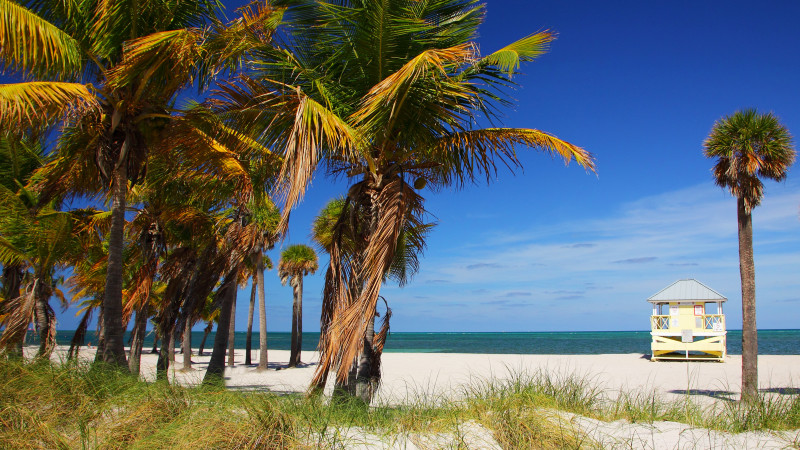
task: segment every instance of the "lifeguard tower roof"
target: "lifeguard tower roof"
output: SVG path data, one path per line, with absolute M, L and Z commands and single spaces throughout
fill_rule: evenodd
M 655 303 L 675 302 L 679 303 L 708 302 L 726 302 L 727 298 L 700 282 L 694 279 L 683 279 L 675 282 L 663 289 L 647 299 L 648 302 Z

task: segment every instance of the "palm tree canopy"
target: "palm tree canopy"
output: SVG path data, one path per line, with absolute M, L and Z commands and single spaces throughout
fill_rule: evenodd
M 704 154 L 710 158 L 719 158 L 713 169 L 713 173 L 717 184 L 724 188 L 728 188 L 733 196 L 743 199 L 748 211 L 759 204 L 763 195 L 763 184 L 759 177 L 780 181 L 784 179 L 796 156 L 792 137 L 788 130 L 773 113 L 760 114 L 754 109 L 746 109 L 724 117 L 716 122 L 704 144 Z
M 314 273 L 318 268 L 318 259 L 316 254 L 312 248 L 303 244 L 296 244 L 288 247 L 282 251 L 278 267 L 279 275 L 283 284 L 290 278 Z

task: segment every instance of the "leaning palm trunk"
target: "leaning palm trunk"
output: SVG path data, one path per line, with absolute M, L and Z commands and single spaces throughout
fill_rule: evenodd
M 248 316 L 246 336 L 245 363 L 248 366 L 252 364 L 251 352 L 252 350 L 252 330 L 254 314 L 257 285 L 255 278 L 257 277 L 253 276 L 252 282 Z
M 257 255 L 256 266 L 256 274 L 255 281 L 258 285 L 259 307 L 259 357 L 258 370 L 266 370 L 268 366 L 267 333 L 266 302 L 265 298 L 264 275 L 265 265 L 264 267 L 263 255 L 260 250 Z
M 71 340 L 70 347 L 68 353 L 68 360 L 75 360 L 78 356 L 79 350 L 85 343 L 85 337 L 88 329 L 88 325 L 92 314 L 93 308 L 89 307 L 84 314 Z
M 112 212 L 111 227 L 109 233 L 109 244 L 107 274 L 103 300 L 104 307 L 103 316 L 104 343 L 102 350 L 102 360 L 106 363 L 128 370 L 124 347 L 122 319 L 122 291 L 124 235 L 127 185 L 127 179 L 126 154 L 128 145 L 127 141 L 122 146 L 120 160 L 113 172 L 112 205 Z M 98 352 L 102 349 L 98 346 Z
M 205 376 L 202 383 L 205 385 L 211 385 L 224 384 L 223 378 L 225 363 L 225 356 L 228 343 L 228 336 L 231 318 L 231 303 L 235 301 L 237 287 L 238 269 L 230 272 L 225 278 L 219 292 L 222 297 L 222 301 L 220 305 L 220 312 L 218 320 L 218 325 L 211 357 Z
M 758 354 L 756 316 L 755 305 L 756 301 L 755 294 L 755 277 L 752 234 L 752 215 L 746 208 L 744 200 L 740 198 L 737 202 L 738 206 L 738 230 L 740 269 L 742 292 L 742 396 L 747 399 L 756 398 L 758 390 L 757 358 Z
M 146 302 L 136 313 L 136 316 L 131 334 L 129 365 L 129 369 L 132 375 L 138 376 L 140 372 L 140 367 L 141 357 L 146 329 L 147 321 L 149 317 L 149 306 Z
M 208 335 L 209 335 L 212 330 L 213 326 L 213 320 L 210 320 L 204 330 L 204 334 L 199 346 L 198 353 L 199 356 L 204 356 L 205 343 L 206 343 Z

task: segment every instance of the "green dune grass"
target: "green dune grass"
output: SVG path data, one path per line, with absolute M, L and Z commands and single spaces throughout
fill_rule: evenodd
M 461 401 L 448 401 L 423 395 L 401 406 L 380 405 L 367 408 L 358 403 L 329 402 L 320 398 L 170 385 L 162 382 L 146 383 L 120 373 L 86 365 L 57 364 L 1 360 L 0 365 L 0 448 L 342 448 L 349 431 L 357 430 L 391 442 L 392 436 L 413 434 L 447 436 L 453 449 L 468 447 L 460 438 L 464 424 L 480 424 L 502 448 L 589 448 L 595 444 L 570 424 L 564 412 L 605 420 L 622 419 L 633 422 L 669 420 L 722 431 L 780 430 L 800 428 L 800 396 L 795 394 L 763 397 L 754 403 L 720 402 L 702 408 L 690 399 L 674 402 L 661 401 L 656 395 L 623 393 L 611 401 L 584 376 L 550 376 L 545 372 L 519 373 L 509 381 L 481 380 L 466 388 Z

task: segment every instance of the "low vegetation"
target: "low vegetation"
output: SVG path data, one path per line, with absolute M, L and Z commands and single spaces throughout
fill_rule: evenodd
M 652 395 L 622 394 L 611 400 L 585 377 L 552 375 L 545 372 L 520 373 L 506 381 L 481 380 L 464 389 L 462 401 L 445 401 L 420 394 L 417 401 L 398 406 L 365 407 L 357 401 L 325 402 L 321 398 L 208 388 L 172 386 L 164 382 L 144 383 L 128 375 L 98 367 L 4 360 L 0 362 L 0 448 L 340 448 L 360 436 L 368 435 L 385 442 L 400 436 L 448 436 L 448 448 L 470 447 L 462 438 L 466 427 L 473 424 L 504 448 L 574 448 L 591 447 L 595 444 L 570 424 L 568 412 L 607 421 L 621 419 L 632 422 L 677 421 L 695 426 L 731 432 L 800 429 L 800 394 L 770 395 L 750 403 L 722 401 L 703 408 L 686 396 L 686 400 L 671 403 Z

